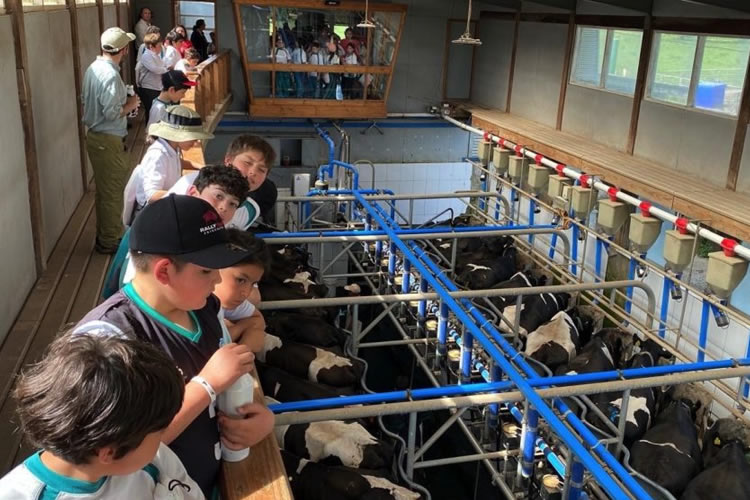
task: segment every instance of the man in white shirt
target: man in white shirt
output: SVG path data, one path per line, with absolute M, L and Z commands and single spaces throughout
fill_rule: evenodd
M 143 43 L 143 40 L 146 34 L 147 29 L 151 26 L 152 13 L 151 9 L 147 7 L 142 7 L 139 14 L 139 19 L 134 28 L 134 32 L 136 36 L 136 45 L 139 46 Z

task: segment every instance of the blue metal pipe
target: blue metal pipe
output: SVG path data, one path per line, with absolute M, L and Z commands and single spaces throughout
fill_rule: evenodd
M 390 245 L 389 253 L 388 270 L 390 283 L 393 284 L 395 276 L 396 270 L 396 246 L 393 242 Z
M 561 478 L 564 478 L 566 474 L 566 466 L 556 453 L 553 451 L 541 437 L 537 437 L 535 445 L 538 448 L 545 454 L 545 457 Z M 510 413 L 520 425 L 523 421 L 523 414 L 516 405 L 509 405 L 509 409 Z
M 328 149 L 328 164 L 325 169 L 322 165 L 318 172 L 318 177 L 321 181 L 325 180 L 326 171 L 329 177 L 333 177 L 333 163 L 335 160 L 335 145 L 333 140 L 330 136 L 327 131 L 323 130 L 317 123 L 313 123 L 313 127 L 321 138 L 327 143 Z
M 665 338 L 666 330 L 668 313 L 672 281 L 669 276 L 665 274 L 663 281 L 663 285 L 661 301 L 661 307 L 659 328 L 658 333 L 661 338 Z
M 409 397 L 422 399 L 435 398 L 456 395 L 468 395 L 486 392 L 501 392 L 514 389 L 514 383 L 506 381 L 495 381 L 491 387 L 481 384 L 469 384 L 462 386 L 466 389 L 458 394 L 454 392 L 456 386 L 443 386 L 435 388 L 418 389 L 410 392 L 399 391 L 301 401 L 275 404 L 267 406 L 275 413 L 333 408 L 339 408 L 352 405 L 407 401 Z M 737 365 L 731 360 L 722 360 L 647 367 L 572 375 L 563 375 L 548 377 L 540 377 L 528 380 L 529 385 L 534 388 L 541 388 L 553 386 L 570 386 L 611 381 L 623 379 L 633 379 L 719 369 L 750 365 L 750 348 L 748 348 L 748 357 L 737 360 Z M 440 319 L 439 317 L 438 335 L 440 338 Z M 457 337 L 455 342 L 459 343 L 461 337 Z M 447 311 L 446 309 L 445 321 L 447 326 Z M 447 327 L 445 332 L 447 338 Z
M 447 305 L 442 300 L 440 303 L 438 325 L 437 334 L 438 338 L 437 353 L 438 358 L 442 358 L 445 357 L 447 350 L 446 346 L 447 338 L 448 315 L 449 309 Z
M 571 472 L 569 492 L 568 498 L 571 500 L 579 500 L 581 497 L 583 485 L 584 469 L 583 465 L 579 462 L 574 460 L 571 466 Z
M 420 300 L 418 303 L 418 322 L 423 326 L 425 321 L 426 316 L 426 312 L 427 300 Z M 420 276 L 419 281 L 419 289 L 420 293 L 427 293 L 428 289 L 427 282 L 424 278 Z
M 533 198 L 529 198 L 529 209 L 528 224 L 532 226 L 534 225 L 535 217 L 536 204 Z M 534 235 L 529 233 L 528 238 L 529 243 L 533 246 L 534 240 Z
M 705 350 L 707 343 L 708 327 L 708 323 L 710 311 L 710 302 L 704 299 L 702 302 L 702 307 L 700 328 L 699 335 L 699 347 L 704 350 L 699 350 L 697 356 L 697 361 L 702 363 L 705 359 Z
M 332 160 L 330 165 L 335 165 L 353 172 L 353 186 L 355 189 L 359 189 L 359 173 L 357 168 L 347 163 L 336 160 Z M 332 167 L 331 170 L 331 176 L 332 174 Z
M 428 262 L 435 265 L 423 252 L 419 258 L 410 250 L 410 246 L 402 241 L 389 225 L 367 201 L 363 196 L 355 192 L 354 195 L 365 208 L 372 213 L 377 223 L 388 232 L 391 239 L 399 248 L 407 259 L 411 259 L 418 271 L 430 281 L 430 285 L 448 305 L 456 316 L 480 342 L 488 354 L 495 360 L 528 400 L 530 405 L 547 421 L 550 427 L 591 472 L 605 491 L 616 499 L 624 499 L 629 498 L 579 440 L 558 418 L 533 389 L 523 375 L 515 370 L 511 362 L 505 357 L 506 353 L 515 359 L 521 356 L 494 328 L 488 328 L 494 336 L 493 340 L 502 346 L 504 353 L 490 340 L 451 296 L 446 294 L 446 290 L 437 277 L 431 275 L 425 266 Z M 597 438 L 571 413 L 562 412 L 570 423 L 577 421 L 581 426 L 579 432 L 586 442 L 605 462 L 615 473 L 625 486 L 640 499 L 649 499 L 648 495 L 643 489 L 599 442 Z M 532 378 L 538 377 L 533 369 L 520 358 L 518 364 L 528 370 L 526 375 Z M 466 300 L 471 308 L 470 311 L 478 315 L 483 326 L 490 322 Z M 569 410 L 561 401 L 557 400 L 555 406 Z
M 577 224 L 572 224 L 572 231 L 571 254 L 570 256 L 572 264 L 571 265 L 571 272 L 573 276 L 577 276 L 577 264 L 576 264 L 578 253 L 578 245 L 579 229 Z
M 479 226 L 461 227 L 437 226 L 426 228 L 404 229 L 394 230 L 398 235 L 439 234 L 467 233 L 487 231 L 519 230 L 534 229 L 556 229 L 557 226 L 551 225 L 539 225 L 535 226 L 521 225 L 515 225 L 513 226 Z M 262 233 L 257 234 L 256 237 L 270 240 L 281 238 L 314 237 L 323 236 L 382 236 L 388 234 L 383 230 L 372 230 L 368 231 L 360 230 L 351 230 L 347 231 L 316 231 L 284 232 Z
M 602 253 L 603 243 L 601 239 L 597 238 L 595 240 L 595 282 L 600 282 L 601 272 L 602 257 Z
M 495 428 L 498 424 L 499 404 L 495 403 L 490 405 L 489 406 L 489 423 L 490 427 Z M 502 380 L 502 372 L 499 368 L 497 364 L 493 362 L 493 365 L 491 371 L 491 382 L 497 382 Z
M 404 259 L 403 266 L 402 282 L 401 293 L 406 294 L 410 293 L 411 277 L 411 263 L 408 259 Z
M 549 254 L 548 255 L 550 259 L 554 259 L 556 246 L 558 237 L 557 233 L 553 233 L 551 237 Z
M 481 189 L 484 193 L 488 191 L 488 184 L 487 175 L 483 172 L 480 177 L 481 185 Z M 487 197 L 479 197 L 479 207 L 482 212 L 485 212 L 487 205 Z
M 624 308 L 627 314 L 630 315 L 632 307 L 633 287 L 627 287 L 626 292 L 627 297 Z M 630 259 L 628 274 L 628 280 L 633 280 L 634 278 L 637 265 L 637 262 L 633 256 Z
M 460 361 L 460 366 L 459 366 L 461 375 L 460 380 L 460 384 L 470 384 L 473 347 L 473 336 L 468 330 L 464 330 L 461 340 L 462 340 L 460 354 L 461 354 Z
M 527 413 L 523 435 L 521 469 L 523 478 L 527 479 L 530 478 L 533 472 L 535 445 L 537 439 L 538 423 L 539 413 L 529 406 Z

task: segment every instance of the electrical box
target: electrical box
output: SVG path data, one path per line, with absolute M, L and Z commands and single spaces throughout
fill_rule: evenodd
M 728 299 L 731 294 L 740 283 L 746 274 L 748 267 L 748 261 L 739 257 L 733 256 L 727 256 L 723 251 L 713 252 L 708 254 L 708 267 L 706 275 L 706 281 L 712 292 L 722 299 Z
M 695 240 L 695 236 L 691 234 L 683 234 L 676 230 L 667 230 L 665 236 L 663 256 L 668 264 L 670 270 L 679 273 L 689 266 L 693 255 L 693 251 Z
M 547 195 L 551 198 L 554 199 L 554 198 L 562 195 L 563 187 L 572 185 L 572 179 L 565 177 L 560 177 L 559 175 L 549 176 Z
M 629 239 L 634 250 L 640 253 L 646 253 L 651 246 L 655 243 L 659 236 L 661 231 L 661 220 L 654 217 L 649 217 L 638 214 L 631 214 L 630 219 Z
M 613 235 L 620 229 L 627 219 L 629 212 L 629 208 L 624 202 L 614 201 L 607 199 L 603 199 L 598 201 L 598 212 L 597 223 L 606 234 Z
M 311 181 L 311 175 L 308 173 L 300 173 L 294 174 L 293 183 L 293 187 L 292 191 L 294 196 L 305 196 L 310 191 Z
M 504 148 L 498 146 L 498 147 L 493 148 L 493 154 L 492 161 L 495 168 L 495 172 L 499 175 L 503 175 L 507 172 L 509 163 L 509 159 L 511 152 L 511 150 Z
M 536 165 L 530 165 L 528 175 L 528 184 L 535 192 L 540 193 L 546 190 L 549 178 L 550 169 L 544 166 Z
M 570 190 L 571 207 L 575 212 L 576 219 L 585 219 L 592 210 L 597 198 L 596 193 L 593 193 L 591 188 L 580 186 L 572 186 Z
M 523 179 L 527 177 L 528 167 L 528 162 L 527 158 L 523 157 L 515 156 L 509 157 L 509 175 L 514 183 L 518 184 Z
M 492 148 L 492 142 L 482 139 L 478 145 L 478 156 L 480 161 L 483 166 L 487 166 L 489 162 Z

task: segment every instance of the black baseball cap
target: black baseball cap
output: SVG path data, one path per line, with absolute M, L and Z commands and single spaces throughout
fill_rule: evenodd
M 218 213 L 208 202 L 196 197 L 173 194 L 147 205 L 138 216 L 131 227 L 129 246 L 132 253 L 175 256 L 181 260 L 211 269 L 220 269 L 232 266 L 248 257 L 250 253 L 246 248 L 229 242 L 229 236 Z
M 196 86 L 197 82 L 190 80 L 182 71 L 176 70 L 170 70 L 161 75 L 162 89 L 166 91 L 171 87 L 173 87 L 177 90 L 181 90 Z

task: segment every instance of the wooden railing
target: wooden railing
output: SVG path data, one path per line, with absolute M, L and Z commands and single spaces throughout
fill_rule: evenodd
M 212 132 L 216 129 L 232 99 L 230 76 L 230 51 L 225 50 L 209 58 L 198 66 L 195 72 L 189 72 L 187 77 L 198 81 L 198 85 L 187 92 L 181 103 L 199 113 L 203 119 L 204 127 L 207 131 Z M 201 144 L 184 153 L 184 157 L 198 165 L 204 165 L 205 161 L 203 153 L 206 144 Z

